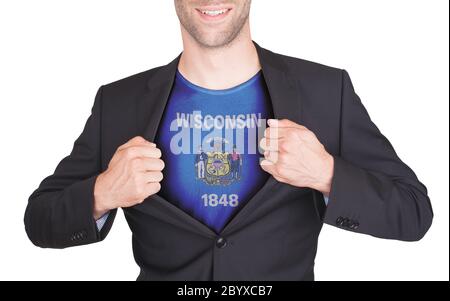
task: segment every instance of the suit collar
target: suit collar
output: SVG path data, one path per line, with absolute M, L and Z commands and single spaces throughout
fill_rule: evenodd
M 262 72 L 269 91 L 275 118 L 280 119 L 288 119 L 299 122 L 301 121 L 300 110 L 300 102 L 297 83 L 295 79 L 289 71 L 289 69 L 282 56 L 274 53 L 261 47 L 254 41 L 262 69 Z M 153 75 L 149 79 L 147 83 L 148 88 L 147 92 L 138 104 L 138 121 L 141 125 L 146 124 L 144 132 L 144 136 L 152 142 L 155 138 L 157 130 L 173 85 L 181 54 L 179 54 L 173 61 L 166 65 L 158 68 Z M 149 117 L 144 107 L 150 108 L 151 114 Z
M 277 119 L 289 119 L 293 121 L 301 122 L 300 109 L 301 102 L 300 104 L 298 84 L 294 76 L 292 75 L 288 66 L 281 55 L 272 52 L 259 46 L 257 43 L 255 43 L 263 73 L 269 92 L 274 112 L 274 117 Z
M 297 80 L 289 73 L 289 69 L 282 56 L 274 53 L 263 48 L 254 42 L 258 55 L 262 69 L 263 76 L 267 85 L 272 105 L 275 119 L 289 119 L 301 124 L 300 103 Z M 147 83 L 147 92 L 137 101 L 137 120 L 138 126 L 143 137 L 150 141 L 154 141 L 166 105 L 170 95 L 181 55 L 180 53 L 173 61 L 166 65 L 158 68 L 149 79 Z M 222 233 L 228 233 L 241 223 L 246 220 L 254 209 L 275 186 L 279 184 L 273 177 L 270 177 L 261 190 L 256 193 L 236 215 L 223 230 Z M 163 206 L 170 210 L 172 214 L 178 215 L 180 219 L 184 220 L 188 219 L 197 229 L 210 236 L 214 235 L 213 231 L 176 207 L 167 204 L 163 204 L 165 200 L 156 195 L 154 199 L 156 206 Z

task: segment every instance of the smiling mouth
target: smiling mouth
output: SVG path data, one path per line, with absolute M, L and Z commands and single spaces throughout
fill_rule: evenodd
M 223 19 L 232 9 L 230 8 L 220 8 L 222 9 L 217 8 L 205 9 L 199 8 L 195 10 L 197 10 L 202 18 L 203 19 L 208 21 L 219 20 Z
M 226 13 L 231 9 L 222 9 L 220 10 L 197 10 L 200 12 L 205 15 L 210 16 L 216 16 L 221 15 Z

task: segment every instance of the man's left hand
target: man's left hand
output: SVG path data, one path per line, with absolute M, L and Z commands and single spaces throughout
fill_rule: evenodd
M 265 137 L 261 140 L 260 145 L 264 152 L 264 159 L 260 163 L 263 170 L 269 173 L 278 181 L 298 187 L 308 187 L 322 192 L 324 196 L 328 197 L 330 192 L 333 175 L 334 163 L 334 157 L 328 153 L 312 131 L 303 126 L 286 119 L 280 120 L 272 119 L 268 121 L 269 127 L 265 131 Z

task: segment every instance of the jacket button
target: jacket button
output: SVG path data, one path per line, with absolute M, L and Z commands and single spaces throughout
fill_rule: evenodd
M 341 216 L 337 218 L 336 223 L 338 226 L 342 226 L 343 224 L 343 219 L 344 221 L 343 216 L 342 218 Z
M 225 248 L 227 246 L 227 242 L 225 238 L 221 237 L 219 237 L 216 241 L 216 247 L 220 249 Z
M 353 229 L 356 230 L 359 228 L 359 223 L 357 222 L 356 221 L 353 225 Z
M 344 218 L 342 222 L 342 226 L 347 227 L 347 229 L 350 225 L 350 220 L 348 218 Z

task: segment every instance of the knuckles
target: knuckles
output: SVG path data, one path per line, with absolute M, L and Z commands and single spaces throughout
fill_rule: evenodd
M 280 141 L 278 144 L 278 149 L 280 153 L 281 154 L 289 151 L 289 145 L 290 143 L 286 141 Z
M 291 129 L 287 131 L 286 132 L 285 137 L 286 135 L 286 140 L 291 141 L 298 139 L 298 130 L 296 129 Z
M 300 129 L 298 130 L 298 134 L 299 138 L 305 141 L 310 141 L 314 139 L 315 138 L 315 134 L 311 131 L 305 128 L 306 129 Z
M 139 169 L 140 166 L 142 166 L 142 162 L 143 163 L 141 158 L 132 158 L 129 162 L 130 165 L 133 170 L 135 170 Z
M 137 142 L 143 142 L 143 143 L 147 141 L 141 136 L 137 136 L 133 138 L 132 141 Z
M 126 149 L 125 149 L 123 153 L 124 153 L 124 157 L 129 160 L 131 160 L 135 158 L 135 154 L 136 154 L 133 148 L 131 147 Z

